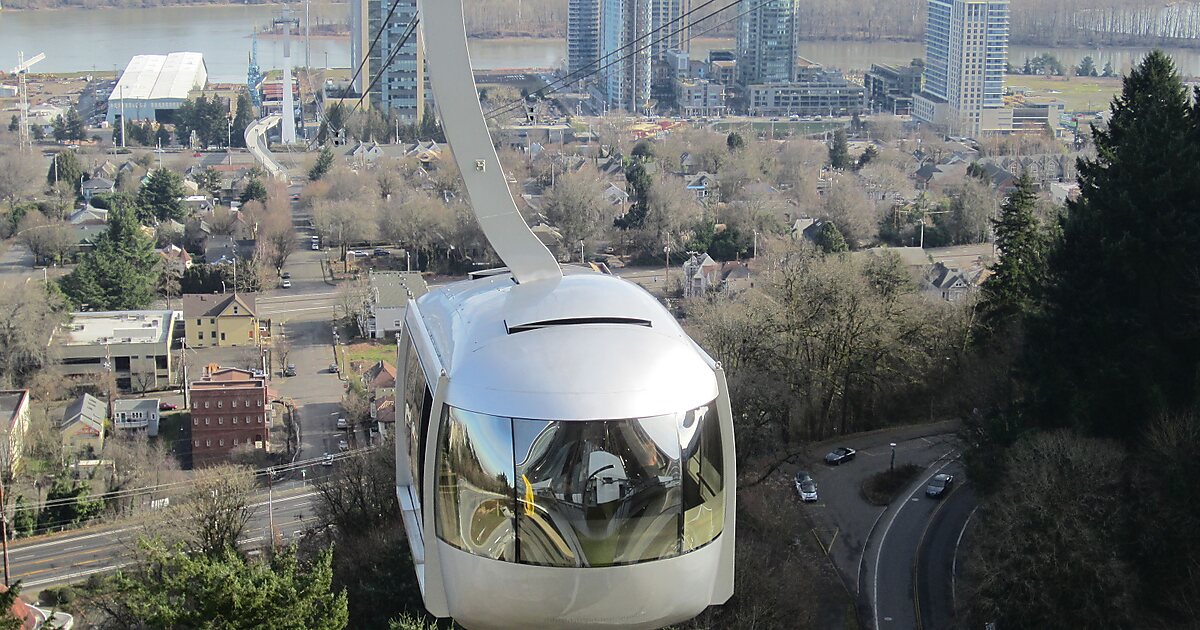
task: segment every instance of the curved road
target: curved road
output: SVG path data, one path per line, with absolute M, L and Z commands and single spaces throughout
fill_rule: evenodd
M 281 120 L 281 115 L 273 114 L 256 121 L 247 127 L 244 135 L 247 147 L 256 160 L 264 167 L 273 178 L 288 182 L 288 175 L 286 169 L 275 159 L 270 150 L 266 135 L 268 130 L 272 127 L 279 124 Z
M 971 487 L 966 485 L 958 488 L 943 500 L 932 516 L 921 541 L 913 571 L 913 579 L 917 589 L 916 612 L 917 628 L 936 629 L 956 627 L 956 605 L 955 582 L 958 566 L 957 554 L 962 535 L 977 506 L 977 500 Z
M 918 552 L 945 507 L 967 500 L 969 514 L 972 498 L 959 487 L 942 500 L 926 498 L 924 491 L 929 479 L 941 471 L 954 475 L 958 485 L 963 482 L 963 466 L 955 459 L 945 459 L 922 472 L 917 481 L 903 492 L 879 523 L 881 529 L 875 551 L 871 583 L 875 627 L 879 630 L 922 628 L 921 611 L 931 619 L 953 618 L 952 604 L 949 598 L 942 600 L 928 598 L 926 608 L 919 609 L 915 578 L 918 574 L 929 584 L 950 584 L 949 568 L 953 565 L 953 553 L 957 532 L 949 547 L 951 556 L 943 556 L 945 529 L 954 529 L 954 519 L 942 518 L 936 532 L 939 543 L 927 546 L 926 571 L 918 571 Z M 949 626 L 929 623 L 928 628 L 954 627 L 952 622 Z M 949 610 L 932 610 L 941 607 Z

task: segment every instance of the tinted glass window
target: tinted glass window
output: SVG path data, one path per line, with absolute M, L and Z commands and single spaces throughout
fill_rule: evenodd
M 435 507 L 438 535 L 449 544 L 477 555 L 536 565 L 572 567 L 620 565 L 672 557 L 705 545 L 722 532 L 724 512 L 723 462 L 716 408 L 711 404 L 686 412 L 639 419 L 580 422 L 501 418 L 452 409 L 443 417 L 438 452 L 438 493 Z
M 442 422 L 439 450 L 436 524 L 439 537 L 458 548 L 476 555 L 509 561 L 516 561 L 513 497 L 512 425 L 510 419 L 474 413 L 447 407 Z
M 518 486 L 518 519 L 521 562 L 552 566 L 611 566 L 668 557 L 679 554 L 680 508 L 680 474 L 678 438 L 673 415 L 622 421 L 570 422 L 514 420 Z

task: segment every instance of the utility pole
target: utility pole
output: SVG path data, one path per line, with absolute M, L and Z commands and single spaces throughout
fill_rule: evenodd
M 3 560 L 4 584 L 7 589 L 10 585 L 9 562 L 8 540 L 7 512 L 4 494 L 4 485 L 3 480 L 0 480 L 0 546 L 2 546 Z
M 269 533 L 272 549 L 275 544 L 275 528 L 273 514 L 273 478 L 274 474 L 273 467 L 269 467 L 267 470 L 268 492 L 268 505 L 269 527 Z
M 123 96 L 124 86 L 121 86 L 121 90 L 120 92 L 121 96 L 119 101 L 120 103 L 121 133 L 121 148 L 126 148 L 126 121 L 124 109 L 125 103 Z

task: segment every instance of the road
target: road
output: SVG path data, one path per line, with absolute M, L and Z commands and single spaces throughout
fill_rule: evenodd
M 279 115 L 271 115 L 254 122 L 248 126 L 245 132 L 245 139 L 247 147 L 257 160 L 268 172 L 273 178 L 285 181 L 289 178 L 286 169 L 275 159 L 270 150 L 266 132 L 272 127 L 279 124 L 281 119 Z
M 31 592 L 55 585 L 79 581 L 92 574 L 115 570 L 127 562 L 141 535 L 155 533 L 145 531 L 144 526 L 127 522 L 123 524 L 92 527 L 10 543 L 9 562 L 11 580 L 23 580 L 23 587 Z M 292 481 L 278 485 L 270 510 L 274 515 L 276 541 L 286 542 L 295 538 L 315 522 L 313 503 L 315 493 L 311 486 Z M 257 545 L 270 538 L 267 496 L 265 491 L 256 495 L 253 515 L 239 540 L 244 546 Z M 319 470 L 314 470 L 312 474 L 325 474 Z
M 868 564 L 874 563 L 870 569 L 871 598 L 874 604 L 875 627 L 880 630 L 891 628 L 919 628 L 914 572 L 918 549 L 934 515 L 942 505 L 942 500 L 928 498 L 923 494 L 928 480 L 941 471 L 951 474 L 961 481 L 963 472 L 962 465 L 952 459 L 927 468 L 900 496 L 892 505 L 880 523 L 876 547 L 868 550 Z
M 972 488 L 967 485 L 961 487 L 944 499 L 942 503 L 936 510 L 923 535 L 914 567 L 914 581 L 918 594 L 916 599 L 917 627 L 932 630 L 957 627 L 955 580 L 958 574 L 960 558 L 958 552 L 967 527 L 971 520 L 977 507 L 977 499 Z

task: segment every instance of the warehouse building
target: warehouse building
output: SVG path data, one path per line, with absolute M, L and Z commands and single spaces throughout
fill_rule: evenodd
M 133 57 L 122 74 L 109 99 L 107 119 L 111 124 L 123 115 L 128 120 L 150 120 L 166 123 L 173 123 L 174 112 L 180 108 L 193 90 L 203 89 L 207 83 L 207 70 L 201 53 L 181 52 L 165 55 L 140 55 Z

